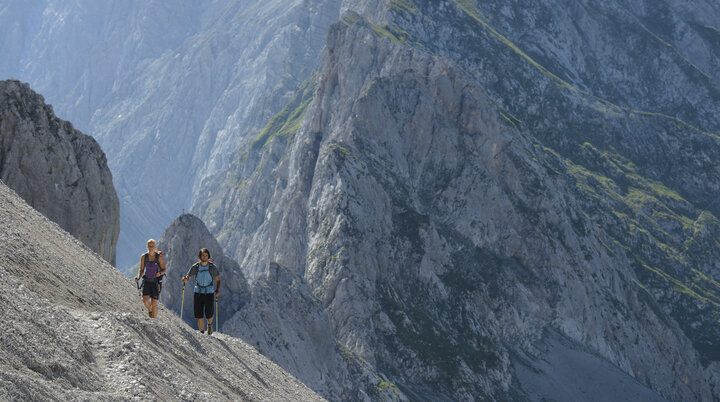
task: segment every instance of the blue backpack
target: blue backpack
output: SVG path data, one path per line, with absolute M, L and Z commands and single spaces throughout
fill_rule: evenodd
M 211 267 L 215 267 L 213 262 L 208 262 L 208 266 L 203 266 L 199 263 L 195 263 L 198 267 L 198 271 L 196 277 L 195 292 L 198 293 L 208 294 L 209 293 L 214 293 L 215 290 L 214 285 L 214 278 L 210 272 Z

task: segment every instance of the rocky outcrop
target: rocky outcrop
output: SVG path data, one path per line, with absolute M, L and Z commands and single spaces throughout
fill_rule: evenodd
M 176 219 L 165 231 L 158 241 L 158 248 L 163 251 L 166 264 L 167 273 L 163 282 L 162 301 L 170 310 L 178 314 L 181 306 L 182 284 L 180 280 L 194 263 L 198 261 L 198 253 L 201 248 L 207 248 L 210 252 L 213 261 L 220 271 L 221 281 L 221 291 L 219 299 L 219 316 L 223 321 L 231 317 L 246 304 L 250 297 L 247 282 L 237 262 L 225 256 L 217 241 L 209 232 L 202 221 L 198 218 L 189 214 L 183 214 Z M 193 283 L 192 279 L 186 286 L 183 319 L 191 326 L 197 326 L 193 313 Z
M 0 356 L 4 364 L 0 365 L 0 400 L 153 400 L 252 401 L 285 400 L 322 401 L 320 397 L 243 341 L 220 334 L 200 335 L 163 307 L 157 319 L 148 318 L 134 284 L 117 270 L 85 247 L 76 239 L 33 209 L 8 187 L 0 182 L 0 303 L 0 323 L 4 330 Z
M 181 304 L 182 287 L 180 279 L 197 260 L 197 254 L 200 248 L 208 248 L 215 263 L 220 270 L 222 284 L 219 305 L 220 331 L 243 339 L 306 384 L 331 399 L 337 400 L 358 399 L 363 390 L 349 391 L 353 389 L 349 377 L 347 364 L 342 358 L 332 333 L 327 316 L 301 277 L 296 277 L 290 270 L 275 263 L 270 263 L 267 274 L 255 280 L 251 294 L 246 280 L 238 264 L 224 255 L 221 248 L 200 219 L 190 214 L 183 214 L 168 227 L 159 241 L 159 248 L 163 251 L 167 266 L 167 275 L 164 281 L 161 299 L 168 309 L 179 315 Z M 183 320 L 192 327 L 197 327 L 193 314 L 193 281 L 186 285 Z M 311 356 L 325 356 L 314 360 L 306 359 L 309 350 Z
M 199 182 L 208 175 L 224 168 L 238 145 L 252 141 L 268 118 L 280 110 L 298 85 L 310 75 L 323 48 L 327 27 L 339 17 L 339 2 L 327 0 L 262 0 L 229 3 L 223 0 L 191 1 L 170 5 L 163 0 L 153 0 L 137 3 L 77 3 L 40 0 L 31 5 L 9 4 L 0 16 L 0 36 L 13 39 L 1 44 L 0 76 L 19 77 L 29 82 L 55 105 L 57 111 L 83 130 L 93 134 L 107 154 L 122 208 L 118 263 L 121 268 L 136 264 L 137 247 L 142 247 L 149 233 L 160 233 L 184 210 L 188 210 L 197 193 Z M 153 192 L 145 191 L 139 183 L 155 183 Z
M 223 331 L 241 338 L 258 349 L 260 353 L 271 359 L 312 389 L 330 400 L 364 400 L 369 395 L 374 396 L 378 381 L 373 378 L 375 374 L 368 369 L 370 380 L 363 383 L 350 377 L 350 372 L 355 368 L 346 358 L 352 354 L 343 355 L 341 347 L 334 338 L 329 319 L 320 302 L 313 295 L 312 290 L 303 278 L 290 269 L 275 262 L 270 262 L 267 267 L 266 274 L 256 279 L 251 287 L 252 297 L 249 304 L 223 324 Z
M 164 0 L 152 0 L 136 3 L 90 3 L 38 0 L 31 3 L 9 3 L 0 15 L 0 37 L 7 38 L 0 46 L 0 77 L 19 77 L 44 94 L 59 114 L 96 138 L 107 155 L 123 211 L 118 249 L 118 266 L 124 268 L 136 263 L 136 254 L 150 233 L 160 233 L 198 198 L 207 196 L 198 192 L 200 182 L 215 172 L 226 168 L 237 148 L 253 141 L 269 118 L 281 110 L 296 89 L 321 62 L 327 29 L 347 9 L 380 17 L 385 13 L 385 1 L 375 0 L 350 1 L 322 0 L 258 0 L 230 3 L 223 0 L 189 1 L 169 6 Z M 155 192 L 144 191 L 139 183 L 155 182 Z
M 94 139 L 74 129 L 71 123 L 59 119 L 54 115 L 52 107 L 44 103 L 43 97 L 32 91 L 28 85 L 15 80 L 0 81 L 0 177 L 4 183 L 12 188 L 33 207 L 58 224 L 108 261 L 114 265 L 119 228 L 119 205 L 105 155 Z
M 396 397 L 474 400 L 582 395 L 608 379 L 625 387 L 618 395 L 641 395 L 649 399 L 704 400 L 718 398 L 717 369 L 710 346 L 718 327 L 705 313 L 718 309 L 717 256 L 718 223 L 711 201 L 720 175 L 713 159 L 688 154 L 692 148 L 711 156 L 720 152 L 717 136 L 696 127 L 715 127 L 714 120 L 696 117 L 690 124 L 678 117 L 620 106 L 590 94 L 586 87 L 563 80 L 489 25 L 473 2 L 390 2 L 390 12 L 374 22 L 351 12 L 329 30 L 325 65 L 315 81 L 298 91 L 285 109 L 271 120 L 259 141 L 240 152 L 229 170 L 207 181 L 216 201 L 198 200 L 194 208 L 231 256 L 239 260 L 253 287 L 273 270 L 270 260 L 287 268 L 321 303 L 340 348 L 386 377 L 376 389 L 396 389 Z M 549 395 L 537 383 L 568 377 L 567 367 L 595 372 L 595 379 L 568 381 L 563 392 Z M 534 375 L 544 359 L 564 366 L 539 378 Z M 317 360 L 316 351 L 295 350 L 302 362 Z M 704 184 L 682 182 L 694 173 L 702 176 Z M 662 153 L 672 172 L 653 162 Z M 673 149 L 686 150 L 685 158 L 671 156 Z M 605 81 L 608 90 L 628 90 Z
M 691 341 L 704 366 L 719 359 L 716 339 L 720 339 L 720 328 L 712 317 L 720 304 L 717 281 L 720 276 L 716 262 L 720 254 L 716 244 L 718 233 L 720 167 L 713 161 L 720 157 L 718 109 L 720 105 L 720 87 L 716 79 L 720 50 L 715 23 L 720 16 L 716 7 L 703 0 L 689 3 L 667 2 L 642 2 L 629 6 L 619 3 L 558 2 L 557 7 L 510 5 L 500 2 L 453 2 L 452 6 L 416 1 L 417 13 L 398 11 L 396 23 L 426 51 L 452 60 L 485 89 L 502 110 L 503 118 L 532 137 L 546 154 L 563 159 L 552 169 L 573 178 L 580 191 L 573 194 L 581 203 L 582 214 L 608 234 L 613 244 L 620 245 L 644 292 L 652 296 L 664 312 L 671 315 Z M 427 15 L 447 30 L 429 30 L 427 24 L 414 16 Z M 462 46 L 472 42 L 483 46 Z

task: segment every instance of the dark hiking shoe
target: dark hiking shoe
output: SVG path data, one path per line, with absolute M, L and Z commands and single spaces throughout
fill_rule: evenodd
M 208 324 L 208 335 L 211 335 L 213 331 L 212 328 L 212 324 Z

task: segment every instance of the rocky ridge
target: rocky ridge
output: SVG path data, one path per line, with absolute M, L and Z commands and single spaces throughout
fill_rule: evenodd
M 75 236 L 109 262 L 114 265 L 119 228 L 119 204 L 105 155 L 93 138 L 78 131 L 71 124 L 56 117 L 51 106 L 45 104 L 43 97 L 30 89 L 29 85 L 15 80 L 0 81 L 0 179 L 12 188 L 34 208 Z
M 700 354 L 704 366 L 717 359 L 718 328 L 715 310 L 720 306 L 716 241 L 718 233 L 720 170 L 715 162 L 720 155 L 717 112 L 720 106 L 717 63 L 720 49 L 713 25 L 720 13 L 716 5 L 701 0 L 689 4 L 642 2 L 630 8 L 619 3 L 558 2 L 557 7 L 508 5 L 457 1 L 447 5 L 419 2 L 416 16 L 426 15 L 447 26 L 447 32 L 428 30 L 426 23 L 407 12 L 395 13 L 399 25 L 425 49 L 454 61 L 483 86 L 500 109 L 504 119 L 533 137 L 537 147 L 563 160 L 552 169 L 572 177 L 579 187 L 583 213 L 610 235 L 613 243 L 620 245 L 631 261 L 632 270 L 666 312 L 677 320 Z M 484 43 L 480 46 L 456 46 L 460 43 Z M 652 57 L 638 57 L 638 51 L 656 55 Z
M 370 368 L 360 364 L 348 364 L 333 337 L 327 316 L 304 281 L 289 269 L 274 262 L 268 264 L 267 274 L 255 279 L 251 292 L 243 274 L 236 262 L 223 255 L 222 250 L 200 219 L 190 214 L 183 214 L 170 225 L 158 242 L 160 248 L 164 252 L 168 273 L 163 283 L 162 300 L 169 310 L 180 314 L 182 290 L 179 279 L 197 259 L 197 251 L 203 247 L 208 248 L 220 272 L 222 283 L 219 301 L 220 332 L 231 334 L 245 340 L 259 351 L 318 392 L 333 400 L 361 400 L 377 394 L 376 386 L 382 380 Z M 192 327 L 196 329 L 196 321 L 193 316 L 192 281 L 185 289 L 183 320 Z M 307 359 L 308 355 L 315 356 L 312 360 Z
M 268 118 L 280 110 L 298 84 L 308 76 L 317 63 L 328 25 L 338 19 L 340 2 L 326 0 L 262 1 L 193 1 L 171 2 L 156 0 L 137 3 L 85 3 L 39 0 L 29 5 L 11 3 L 0 8 L 0 35 L 8 39 L 0 48 L 7 57 L 0 61 L 0 76 L 18 77 L 28 82 L 54 104 L 58 113 L 82 129 L 93 134 L 107 154 L 123 212 L 119 245 L 119 266 L 123 268 L 136 263 L 136 253 L 152 233 L 160 234 L 183 210 L 188 210 L 202 178 L 224 167 L 237 146 L 251 140 Z M 155 191 L 147 192 L 140 183 L 153 183 Z
M 123 211 L 119 244 L 118 266 L 125 268 L 135 264 L 137 250 L 142 248 L 149 234 L 160 233 L 199 197 L 199 184 L 206 177 L 228 166 L 237 147 L 253 141 L 269 118 L 281 110 L 298 86 L 318 67 L 328 26 L 338 20 L 342 12 L 349 10 L 382 18 L 386 4 L 379 0 L 345 1 L 316 0 L 227 2 L 222 0 L 169 2 L 162 0 L 114 3 L 79 3 L 71 1 L 34 0 L 28 3 L 9 3 L 0 7 L 0 36 L 7 39 L 0 44 L 0 53 L 8 55 L 0 61 L 0 77 L 17 77 L 29 83 L 53 104 L 57 113 L 97 139 L 107 155 Z M 140 183 L 152 183 L 156 191 L 146 192 Z
M 487 14 L 472 2 L 393 2 L 376 21 L 351 12 L 329 30 L 324 70 L 301 87 L 285 109 L 269 121 L 263 136 L 237 156 L 229 169 L 206 183 L 216 191 L 216 201 L 199 200 L 194 208 L 229 253 L 239 260 L 251 283 L 273 271 L 267 261 L 277 261 L 309 288 L 322 307 L 341 349 L 386 377 L 400 398 L 519 399 L 538 397 L 535 385 L 552 377 L 574 388 L 565 395 L 585 393 L 597 383 L 577 381 L 559 367 L 589 367 L 592 360 L 607 368 L 597 377 L 627 376 L 617 398 L 640 393 L 648 399 L 707 400 L 718 397 L 718 364 L 712 355 L 717 301 L 717 220 L 712 199 L 720 175 L 712 160 L 719 147 L 715 135 L 696 127 L 716 127 L 709 113 L 676 117 L 640 108 L 664 102 L 630 94 L 641 87 L 601 84 L 638 103 L 623 107 L 589 92 L 593 85 L 552 74 L 553 59 L 540 63 L 487 23 Z M 714 110 L 714 87 L 701 84 L 672 46 L 663 69 L 679 65 L 677 87 L 697 85 L 698 97 L 667 98 L 681 110 Z M 548 377 L 527 376 L 544 360 L 562 361 Z M 627 22 L 626 10 L 608 4 L 601 16 L 622 14 Z M 705 40 L 707 56 L 714 57 L 714 42 Z M 685 13 L 679 27 L 698 16 Z M 499 26 L 510 19 L 492 13 Z M 643 29 L 640 42 L 653 42 Z M 309 361 L 314 353 L 296 352 Z
M 0 397 L 4 400 L 89 400 L 116 401 L 132 399 L 185 400 L 324 400 L 244 342 L 222 334 L 202 335 L 194 331 L 163 307 L 157 320 L 148 318 L 133 283 L 76 239 L 33 209 L 8 187 L 0 182 L 0 300 L 4 307 L 0 312 L 4 332 L 0 355 L 4 363 L 0 369 Z

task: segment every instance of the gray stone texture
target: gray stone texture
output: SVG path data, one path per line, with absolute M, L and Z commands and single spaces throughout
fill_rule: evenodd
M 716 86 L 676 54 L 680 48 L 656 45 L 657 39 L 636 24 L 654 10 L 628 11 L 617 5 L 581 4 L 599 11 L 596 36 L 610 35 L 620 29 L 633 38 L 629 44 L 613 42 L 612 54 L 646 70 L 646 81 L 621 80 L 603 54 L 586 65 L 603 71 L 567 77 L 578 56 L 572 45 L 554 56 L 539 56 L 533 41 L 565 38 L 539 21 L 521 47 L 501 32 L 520 33 L 525 20 L 547 18 L 573 31 L 572 40 L 581 40 L 589 28 L 572 25 L 573 5 L 525 7 L 484 3 L 491 11 L 466 6 L 469 2 L 417 2 L 404 2 L 416 7 L 368 16 L 349 13 L 329 30 L 324 64 L 308 97 L 301 87 L 297 99 L 311 99 L 296 131 L 288 134 L 270 123 L 265 141 L 241 149 L 227 170 L 204 181 L 215 199 L 197 199 L 192 211 L 202 218 L 228 254 L 238 260 L 253 287 L 273 270 L 270 260 L 287 269 L 321 304 L 346 362 L 363 361 L 376 375 L 374 398 L 485 400 L 539 398 L 525 376 L 521 382 L 511 360 L 518 353 L 538 359 L 557 344 L 544 338 L 548 330 L 556 331 L 576 346 L 553 354 L 553 360 L 599 368 L 598 379 L 619 378 L 615 395 L 645 395 L 652 399 L 707 400 L 718 398 L 716 347 L 718 258 L 717 186 L 720 182 L 718 128 Z M 280 341 L 268 355 L 287 353 L 308 364 L 321 358 L 314 349 L 285 347 Z M 679 27 L 707 18 L 696 13 L 708 4 L 702 3 L 671 22 Z M 638 42 L 661 53 L 663 64 L 634 55 Z M 717 60 L 717 42 L 696 26 L 707 56 Z M 559 398 L 599 386 L 585 376 L 571 391 L 542 397 Z M 560 368 L 539 380 L 561 378 L 568 372 Z M 693 89 L 687 96 L 672 91 L 676 87 Z M 289 101 L 290 110 L 300 110 L 300 100 Z M 681 113 L 671 116 L 671 104 Z
M 198 253 L 201 248 L 207 248 L 210 252 L 211 258 L 220 271 L 221 285 L 218 303 L 220 324 L 222 329 L 225 321 L 231 317 L 247 303 L 250 297 L 247 282 L 237 262 L 225 256 L 221 248 L 200 219 L 190 214 L 183 214 L 176 219 L 165 231 L 158 241 L 158 249 L 163 251 L 166 264 L 166 276 L 163 281 L 162 293 L 161 297 L 164 304 L 172 311 L 179 315 L 181 305 L 183 305 L 183 318 L 185 322 L 196 328 L 197 322 L 194 317 L 193 306 L 194 278 L 186 285 L 184 303 L 180 303 L 183 295 L 181 277 L 187 273 L 192 265 L 198 261 Z
M 128 400 L 271 401 L 283 400 L 322 401 L 320 397 L 243 341 L 221 334 L 203 335 L 189 327 L 162 305 L 157 319 L 149 318 L 133 283 L 75 238 L 33 209 L 8 187 L 0 182 L 0 304 L 0 323 L 3 329 L 3 341 L 0 345 L 0 400 L 68 400 L 123 401 Z
M 128 241 L 143 241 L 190 205 L 249 281 L 250 300 L 227 320 L 227 333 L 244 338 L 312 388 L 333 400 L 525 400 L 574 398 L 609 381 L 619 399 L 720 400 L 720 324 L 720 247 L 720 139 L 720 62 L 720 8 L 707 0 L 616 2 L 573 1 L 362 1 L 356 2 L 240 2 L 221 9 L 216 2 L 185 3 L 168 11 L 161 3 L 98 3 L 131 24 L 100 23 L 90 44 L 79 39 L 72 15 L 95 15 L 92 7 L 42 1 L 31 4 L 35 17 L 18 18 L 17 5 L 2 9 L 0 31 L 17 38 L 4 47 L 22 54 L 3 61 L 44 80 L 50 92 L 65 97 L 64 109 L 97 126 L 128 206 Z M 51 60 L 64 50 L 43 51 L 48 32 L 93 56 L 45 73 L 38 60 Z M 160 179 L 158 197 L 134 198 L 137 183 Z M 553 381 L 575 381 L 563 389 L 540 386 Z M 94 84 L 109 72 L 114 79 Z M 24 32 L 42 33 L 30 40 Z
M 18 193 L 34 208 L 75 236 L 109 262 L 114 265 L 119 228 L 119 204 L 105 155 L 93 138 L 74 129 L 73 125 L 56 117 L 51 106 L 45 104 L 43 97 L 31 90 L 28 84 L 14 80 L 0 81 L 0 179 Z
M 0 6 L 0 37 L 6 38 L 0 45 L 0 76 L 16 77 L 28 82 L 54 105 L 58 114 L 95 137 L 107 155 L 122 208 L 118 263 L 122 269 L 136 263 L 136 254 L 148 237 L 156 237 L 199 196 L 198 185 L 204 177 L 224 167 L 238 145 L 251 141 L 268 118 L 280 110 L 297 85 L 306 79 L 316 65 L 323 46 L 327 27 L 339 17 L 339 2 L 326 0 L 263 0 L 259 1 L 191 0 L 111 1 L 107 2 L 38 0 L 30 2 L 13 2 Z M 154 183 L 155 192 L 147 192 L 142 184 Z

